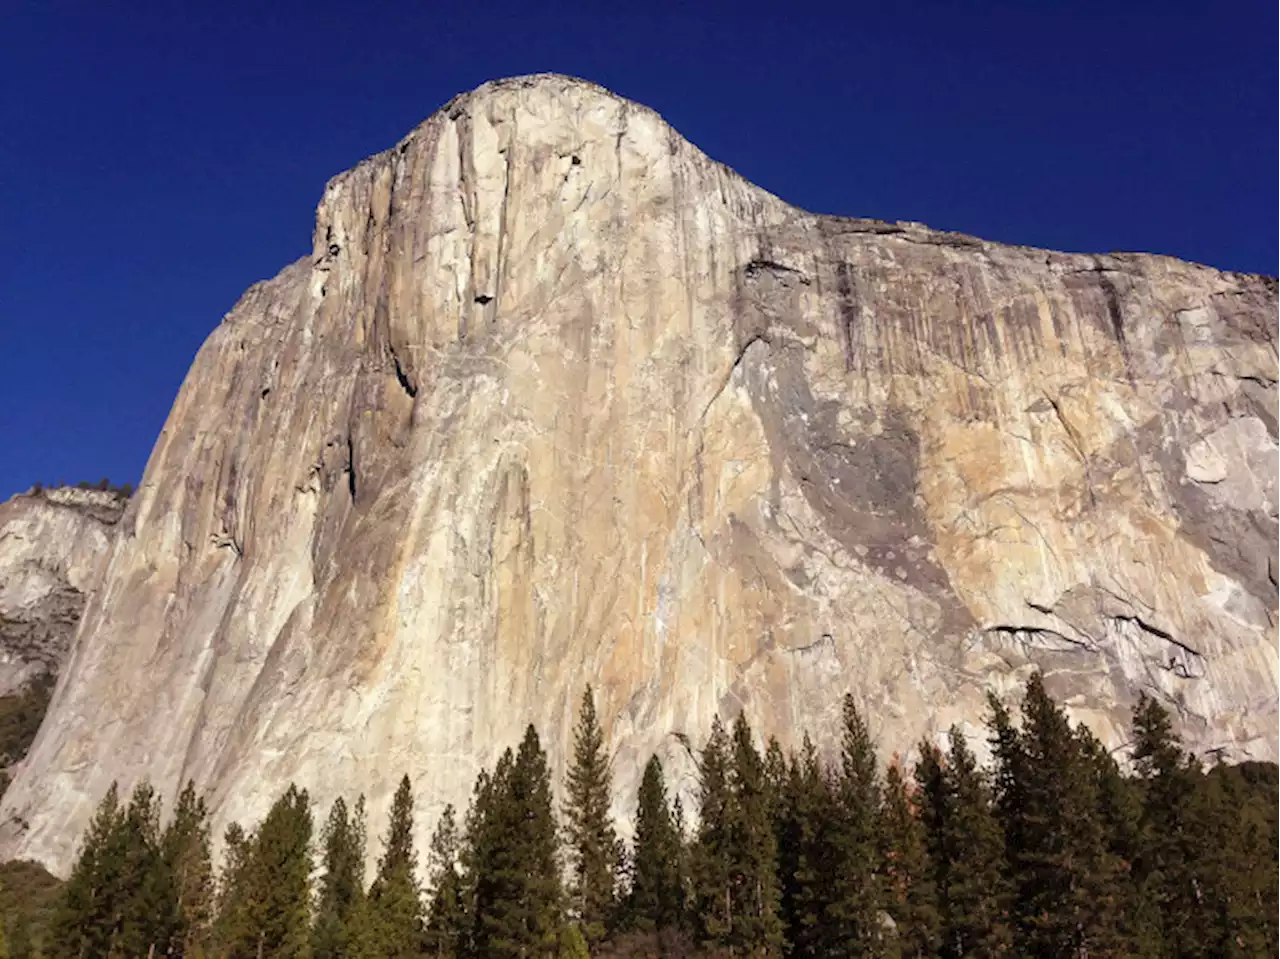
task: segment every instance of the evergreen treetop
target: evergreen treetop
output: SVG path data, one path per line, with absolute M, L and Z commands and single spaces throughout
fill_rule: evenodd
M 589 946 L 603 940 L 614 922 L 617 905 L 617 885 L 621 862 L 620 848 L 610 815 L 612 781 L 601 728 L 596 713 L 592 688 L 588 686 L 584 694 L 574 735 L 573 758 L 568 770 L 565 818 L 571 880 L 569 892 L 570 907 Z
M 407 775 L 401 779 L 394 797 L 387 831 L 375 878 L 368 894 L 369 911 L 380 954 L 388 959 L 406 959 L 420 955 L 426 946 L 422 898 L 417 877 L 417 861 L 413 838 L 414 819 L 412 786 Z

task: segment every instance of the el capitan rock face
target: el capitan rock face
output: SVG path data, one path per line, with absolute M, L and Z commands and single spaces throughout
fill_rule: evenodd
M 1276 505 L 1276 282 L 1146 255 L 1084 256 L 1008 247 L 922 227 L 811 215 L 789 206 L 704 156 L 650 111 L 582 81 L 546 76 L 491 83 L 446 105 L 398 145 L 330 181 L 318 211 L 313 254 L 249 290 L 199 351 L 124 519 L 105 579 L 92 593 L 44 729 L 0 810 L 2 851 L 67 870 L 78 835 L 108 783 L 148 777 L 170 797 L 188 777 L 208 791 L 217 827 L 257 819 L 290 780 L 326 806 L 338 792 L 366 792 L 379 831 L 399 775 L 414 777 L 423 841 L 444 802 L 465 806 L 475 774 L 535 721 L 560 766 L 582 689 L 590 681 L 613 747 L 619 812 L 630 809 L 643 764 L 655 749 L 687 788 L 693 769 L 680 734 L 700 744 L 714 715 L 744 708 L 760 730 L 791 742 L 805 728 L 830 747 L 841 694 L 854 692 L 887 754 L 959 723 L 977 733 L 988 687 L 1011 696 L 1038 665 L 1052 691 L 1114 747 L 1126 739 L 1128 710 L 1142 689 L 1172 702 L 1189 743 L 1236 757 L 1277 758 Z

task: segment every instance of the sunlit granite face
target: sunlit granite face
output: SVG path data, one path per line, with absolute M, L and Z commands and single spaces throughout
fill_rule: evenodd
M 78 835 L 109 782 L 148 778 L 170 797 L 188 777 L 208 792 L 218 832 L 230 820 L 255 821 L 291 780 L 324 807 L 339 793 L 368 795 L 376 832 L 401 774 L 413 776 L 423 842 L 444 802 L 465 806 L 475 775 L 535 721 L 561 771 L 578 700 L 590 682 L 612 746 L 618 815 L 628 818 L 644 762 L 656 750 L 680 790 L 693 786 L 691 755 L 715 716 L 745 710 L 762 734 L 834 746 L 840 696 L 853 692 L 888 755 L 959 724 L 980 739 L 987 689 L 1012 697 L 1037 666 L 1052 692 L 1113 747 L 1126 741 L 1129 708 L 1143 689 L 1175 705 L 1181 732 L 1196 749 L 1277 758 L 1276 505 L 1276 282 L 1145 255 L 1082 256 L 1008 247 L 923 227 L 816 216 L 791 207 L 704 156 L 649 110 L 581 81 L 545 76 L 493 83 L 452 101 L 396 146 L 331 181 L 318 210 L 313 254 L 248 291 L 200 350 L 156 446 L 101 585 L 93 590 L 48 721 L 0 810 L 0 852 L 68 869 Z
M 114 539 L 114 527 L 125 507 L 125 500 L 113 493 L 73 488 L 54 488 L 15 496 L 0 505 L 0 696 L 16 693 L 43 672 L 57 672 L 65 661 L 88 594 L 100 583 Z

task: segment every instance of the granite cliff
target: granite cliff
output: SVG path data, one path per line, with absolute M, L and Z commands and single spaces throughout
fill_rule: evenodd
M 67 870 L 78 835 L 108 783 L 148 777 L 169 796 L 189 777 L 208 792 L 218 830 L 231 819 L 256 820 L 291 779 L 325 806 L 339 792 L 365 791 L 379 830 L 399 775 L 415 777 L 423 841 L 442 803 L 465 804 L 475 774 L 535 721 L 559 765 L 582 689 L 591 682 L 613 746 L 619 812 L 626 816 L 644 760 L 656 750 L 687 789 L 693 773 L 685 742 L 702 740 L 713 716 L 745 709 L 761 731 L 791 741 L 805 728 L 829 748 L 841 694 L 854 692 L 887 754 L 958 724 L 978 735 L 987 689 L 1011 696 L 1037 666 L 1054 694 L 1113 747 L 1124 745 L 1129 707 L 1143 689 L 1172 704 L 1189 744 L 1236 758 L 1277 759 L 1277 282 L 1147 255 L 1074 255 L 1005 246 L 918 226 L 814 215 L 791 207 L 704 156 L 649 110 L 580 80 L 543 76 L 496 82 L 453 100 L 394 147 L 330 181 L 317 212 L 313 253 L 248 291 L 210 336 L 192 366 L 124 518 L 103 581 L 92 590 L 46 723 L 0 810 L 0 851 Z
M 104 572 L 115 526 L 125 507 L 125 498 L 110 492 L 63 487 L 20 494 L 0 505 L 0 697 L 13 694 L 38 675 L 59 670 L 69 649 L 88 594 L 95 588 Z

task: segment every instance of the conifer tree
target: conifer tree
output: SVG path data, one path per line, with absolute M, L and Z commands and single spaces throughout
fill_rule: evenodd
M 214 879 L 212 868 L 208 814 L 203 798 L 197 794 L 193 782 L 188 781 L 178 798 L 174 811 L 160 841 L 161 854 L 167 881 L 172 884 L 172 912 L 166 937 L 168 942 L 167 956 L 182 957 L 197 955 L 207 944 L 213 916 Z
M 322 832 L 323 854 L 323 874 L 320 879 L 313 936 L 313 959 L 338 959 L 347 955 L 353 920 L 361 906 L 364 895 L 365 849 L 365 817 L 363 796 L 358 799 L 353 811 L 349 812 L 345 800 L 340 797 L 334 801 Z
M 915 771 L 920 807 L 939 910 L 940 930 L 940 955 L 947 959 L 971 956 L 980 959 L 1009 955 L 1013 938 L 1008 919 L 1010 892 L 1005 877 L 1004 834 L 994 814 L 989 786 L 961 732 L 952 726 L 946 760 L 930 742 L 921 743 L 921 759 Z
M 896 763 L 887 769 L 882 803 L 880 832 L 883 845 L 883 867 L 886 912 L 894 920 L 896 952 L 905 959 L 935 956 L 939 943 L 939 921 L 935 884 L 923 825 L 913 796 L 909 794 L 900 769 Z
M 159 798 L 150 784 L 144 781 L 135 787 L 119 827 L 119 847 L 122 864 L 117 892 L 119 907 L 113 953 L 124 955 L 145 955 L 166 949 L 171 918 L 177 911 L 176 889 L 160 849 Z
M 1162 941 L 1167 952 L 1177 955 L 1195 955 L 1203 952 L 1203 917 L 1194 863 L 1197 825 L 1193 811 L 1196 773 L 1177 740 L 1167 711 L 1154 699 L 1141 695 L 1134 714 L 1134 767 L 1144 788 L 1143 825 L 1146 835 L 1138 879 L 1146 883 L 1161 924 Z
M 681 897 L 680 879 L 681 841 L 667 798 L 662 765 L 655 754 L 646 764 L 639 789 L 630 888 L 626 905 L 628 925 L 641 931 L 652 932 L 678 926 L 680 919 Z
M 732 915 L 729 942 L 732 951 L 746 955 L 777 955 L 781 951 L 782 937 L 777 880 L 777 850 L 772 815 L 772 793 L 764 764 L 752 741 L 751 730 L 744 713 L 740 713 L 734 725 L 730 785 L 732 795 L 730 829 L 732 866 L 731 883 Z
M 461 952 L 464 956 L 477 956 L 480 924 L 478 891 L 481 873 L 492 867 L 492 851 L 487 848 L 494 830 L 491 810 L 494 804 L 493 774 L 483 768 L 477 775 L 470 804 L 464 817 L 458 852 L 460 907 L 463 929 Z M 513 761 L 510 750 L 506 750 L 494 770 Z
M 222 908 L 228 915 L 219 917 L 222 948 L 229 959 L 295 959 L 310 955 L 311 935 L 311 854 L 312 818 L 308 793 L 291 784 L 283 795 L 277 799 L 251 839 L 238 829 L 228 831 L 228 844 Z
M 574 738 L 573 759 L 568 771 L 565 815 L 570 871 L 569 904 L 589 947 L 602 941 L 614 922 L 618 875 L 620 864 L 619 843 L 610 817 L 611 779 L 602 731 L 596 714 L 592 689 L 589 685 L 584 694 Z
M 237 822 L 231 822 L 224 832 L 222 866 L 216 882 L 215 913 L 212 937 L 217 955 L 234 959 L 239 948 L 241 955 L 256 955 L 256 937 L 252 928 L 251 899 L 249 886 L 251 878 L 253 839 Z
M 1140 865 L 1149 837 L 1144 825 L 1141 793 L 1136 783 L 1125 778 L 1113 757 L 1085 726 L 1079 725 L 1076 731 L 1082 755 L 1091 766 L 1096 781 L 1099 821 L 1103 831 L 1105 847 L 1115 868 L 1117 935 L 1124 954 L 1135 959 L 1154 959 L 1162 953 L 1161 925 L 1149 878 L 1142 874 Z
M 365 893 L 355 900 L 342 933 L 342 940 L 339 954 L 345 959 L 383 959 L 382 944 L 380 934 L 370 897 Z
M 1153 699 L 1141 697 L 1134 716 L 1134 764 L 1144 789 L 1143 815 L 1145 854 L 1137 871 L 1160 919 L 1164 953 L 1181 957 L 1263 954 L 1275 953 L 1275 895 L 1264 891 L 1275 886 L 1275 840 L 1248 815 L 1221 770 L 1205 776 L 1196 760 L 1185 752 L 1173 731 L 1168 712 Z M 1258 858 L 1259 847 L 1270 850 L 1264 861 Z
M 9 959 L 39 959 L 43 956 L 53 955 L 38 948 L 33 931 L 31 918 L 25 914 L 20 914 L 14 921 L 8 941 Z
M 1046 693 L 1039 673 L 1029 679 L 1022 709 L 1023 729 L 1015 734 L 996 716 L 994 744 L 1003 783 L 1010 784 L 1010 795 L 1000 797 L 1010 865 L 1016 877 L 1014 909 L 1016 947 L 1022 955 L 1115 955 L 1120 948 L 1117 881 L 1118 869 L 1106 850 L 1098 809 L 1097 782 L 1065 715 Z
M 873 741 L 851 694 L 844 698 L 842 714 L 843 722 L 840 764 L 834 786 L 835 813 L 830 833 L 830 899 L 826 904 L 823 925 L 825 948 L 853 957 L 884 955 L 888 949 L 882 915 L 885 899 L 879 870 L 879 847 L 877 829 L 880 817 L 880 787 Z
M 455 959 L 463 954 L 467 945 L 469 917 L 467 907 L 465 881 L 457 869 L 463 857 L 462 840 L 457 827 L 454 810 L 451 805 L 445 807 L 431 841 L 428 862 L 430 889 L 430 904 L 426 929 L 426 954 L 441 959 Z
M 784 934 L 792 955 L 802 957 L 819 955 L 822 947 L 822 926 L 830 891 L 828 835 L 834 810 L 830 788 L 819 761 L 816 749 L 806 733 L 799 756 L 789 760 L 786 778 L 780 796 L 777 828 L 779 856 L 780 912 L 783 920 Z
M 1248 783 L 1240 768 L 1218 765 L 1200 779 L 1195 806 L 1201 838 L 1197 873 L 1209 919 L 1202 940 L 1212 955 L 1237 957 L 1277 955 L 1277 851 L 1275 767 L 1271 767 L 1272 788 L 1264 803 L 1254 802 L 1249 794 Z
M 136 787 L 127 806 L 121 810 L 115 786 L 108 791 L 87 833 L 84 847 L 64 893 L 53 924 L 52 943 L 58 954 L 87 957 L 143 954 L 167 946 L 168 921 L 172 913 L 172 884 L 166 875 L 159 847 L 159 799 L 145 780 Z
M 677 875 L 678 899 L 677 911 L 679 928 L 685 932 L 691 927 L 690 918 L 694 901 L 692 852 L 682 798 L 677 793 L 671 801 L 671 816 L 675 834 L 677 857 L 676 871 Z
M 691 873 L 692 923 L 694 932 L 706 949 L 728 945 L 733 921 L 732 886 L 733 870 L 732 821 L 736 814 L 730 783 L 730 764 L 729 741 L 718 715 L 700 757 L 700 804 L 698 829 L 691 857 Z
M 424 947 L 424 931 L 422 899 L 416 876 L 417 863 L 413 840 L 413 798 L 410 780 L 406 774 L 401 780 L 394 797 L 388 829 L 376 875 L 369 892 L 369 905 L 381 952 L 386 959 L 402 959 L 419 955 Z
M 60 897 L 51 928 L 51 948 L 55 955 L 88 958 L 108 955 L 114 937 L 114 916 L 118 907 L 115 894 L 122 865 L 116 840 L 124 812 L 120 807 L 117 783 L 113 782 L 101 801 L 85 834 L 79 855 Z
M 766 747 L 764 758 L 764 774 L 769 789 L 772 812 L 776 822 L 781 807 L 788 777 L 789 766 L 786 754 L 775 736 L 771 736 Z
M 590 951 L 585 937 L 576 923 L 568 923 L 562 929 L 557 954 L 557 959 L 590 959 Z
M 313 821 L 308 793 L 290 784 L 285 793 L 270 810 L 257 832 L 254 844 L 254 881 L 251 887 L 261 898 L 261 922 L 260 931 L 261 955 L 289 959 L 309 955 L 312 894 L 310 880 L 313 866 L 311 848 Z
M 535 729 L 530 725 L 514 759 L 508 749 L 477 797 L 472 860 L 476 925 L 473 944 L 478 955 L 497 957 L 555 956 L 560 939 L 562 895 L 557 858 L 556 830 L 551 803 L 550 773 Z

